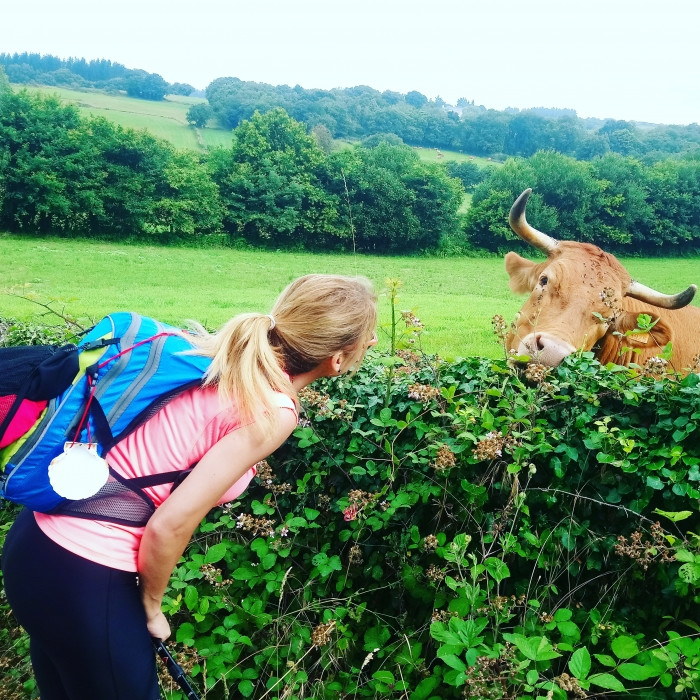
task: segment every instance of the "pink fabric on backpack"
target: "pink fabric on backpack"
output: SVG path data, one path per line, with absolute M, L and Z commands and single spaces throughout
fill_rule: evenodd
M 35 424 L 46 407 L 48 402 L 46 401 L 33 401 L 26 399 L 21 402 L 17 411 L 7 427 L 4 433 L 0 438 L 0 450 L 21 437 L 29 431 Z M 4 403 L 2 407 L 4 411 L 8 411 L 14 401 L 14 397 L 1 397 L 10 399 L 9 405 L 5 408 Z

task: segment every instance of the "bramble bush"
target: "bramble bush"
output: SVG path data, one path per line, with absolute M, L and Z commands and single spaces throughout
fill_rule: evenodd
M 215 510 L 203 522 L 173 574 L 165 602 L 174 632 L 171 648 L 205 698 L 305 699 L 382 698 L 429 700 L 460 698 L 696 698 L 700 693 L 700 376 L 659 376 L 642 368 L 602 367 L 590 353 L 580 353 L 555 369 L 472 357 L 449 363 L 419 352 L 422 324 L 411 312 L 397 313 L 396 282 L 392 285 L 391 351 L 372 354 L 355 375 L 318 382 L 302 392 L 303 417 L 291 440 L 259 466 L 255 484 L 242 499 Z M 5 605 L 0 652 L 26 655 L 26 640 L 13 629 Z M 182 694 L 164 677 L 165 696 L 177 700 Z

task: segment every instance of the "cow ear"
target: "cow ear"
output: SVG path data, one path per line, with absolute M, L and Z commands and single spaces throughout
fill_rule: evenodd
M 651 349 L 656 348 L 660 349 L 673 340 L 673 335 L 671 327 L 660 317 L 649 333 L 634 332 L 638 330 L 638 319 L 639 312 L 624 311 L 615 318 L 615 330 L 620 333 L 627 334 L 623 340 L 623 344 L 643 349 L 647 348 Z
M 534 289 L 536 282 L 533 273 L 536 263 L 526 259 L 514 252 L 508 252 L 505 257 L 505 267 L 510 279 L 509 285 L 512 291 L 519 294 L 529 293 Z

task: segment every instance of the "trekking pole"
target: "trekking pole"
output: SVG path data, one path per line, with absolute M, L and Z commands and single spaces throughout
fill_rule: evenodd
M 161 639 L 153 638 L 153 643 L 156 653 L 163 661 L 168 671 L 174 680 L 184 692 L 187 700 L 201 700 L 189 682 L 185 673 L 181 666 L 175 660 Z

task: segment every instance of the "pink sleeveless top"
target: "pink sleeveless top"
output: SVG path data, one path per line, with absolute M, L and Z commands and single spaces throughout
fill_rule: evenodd
M 200 460 L 215 443 L 242 425 L 235 406 L 221 406 L 215 386 L 202 389 L 191 389 L 172 400 L 153 417 L 109 451 L 105 458 L 113 469 L 127 478 L 187 469 Z M 144 528 L 116 524 L 67 516 L 34 513 L 39 527 L 53 541 L 68 550 L 91 561 L 120 570 L 137 571 L 137 555 Z M 256 473 L 254 465 L 222 497 L 220 504 L 236 499 L 243 493 Z M 167 484 L 145 489 L 157 507 L 169 496 L 173 484 Z M 279 407 L 297 411 L 291 398 L 282 394 L 277 394 Z

